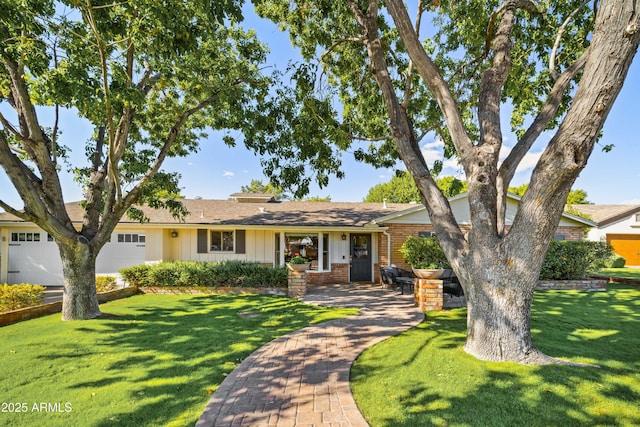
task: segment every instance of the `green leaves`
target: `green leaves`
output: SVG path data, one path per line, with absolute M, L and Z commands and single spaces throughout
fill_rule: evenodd
M 421 203 L 421 199 L 419 191 L 411 175 L 405 171 L 397 171 L 396 175 L 389 182 L 378 184 L 369 189 L 368 193 L 364 200 L 366 202 L 381 202 L 385 199 L 391 203 L 413 203 L 411 202 Z M 452 176 L 444 176 L 436 180 L 437 185 L 446 197 L 452 197 L 456 195 L 467 191 L 467 183 Z

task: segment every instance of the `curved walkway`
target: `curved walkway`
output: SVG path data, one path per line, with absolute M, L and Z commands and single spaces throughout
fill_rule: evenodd
M 411 328 L 421 322 L 425 316 L 413 305 L 413 295 L 401 295 L 392 290 L 385 290 L 375 285 L 315 285 L 302 300 L 307 303 L 319 305 L 362 308 L 358 315 L 310 326 L 272 341 L 254 352 L 237 367 L 223 382 L 212 396 L 196 426 L 369 426 L 354 402 L 349 383 L 350 370 L 352 363 L 361 352 L 376 343 Z

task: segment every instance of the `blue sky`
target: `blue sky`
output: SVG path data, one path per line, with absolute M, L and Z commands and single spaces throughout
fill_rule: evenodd
M 624 87 L 607 119 L 600 145 L 614 144 L 615 148 L 609 153 L 603 153 L 598 145 L 594 151 L 585 170 L 581 174 L 574 186 L 586 191 L 591 202 L 601 204 L 640 204 L 640 109 L 637 105 L 640 88 L 640 61 L 637 54 Z M 240 191 L 241 186 L 249 184 L 252 179 L 267 180 L 262 173 L 259 157 L 245 149 L 241 142 L 234 148 L 226 147 L 219 136 L 213 133 L 208 139 L 202 141 L 200 151 L 184 158 L 170 159 L 164 163 L 163 170 L 180 172 L 182 176 L 180 183 L 185 197 L 192 198 L 197 196 L 213 199 L 226 199 L 232 193 Z M 343 166 L 346 176 L 343 180 L 331 179 L 329 186 L 322 189 L 313 186 L 310 196 L 330 196 L 332 201 L 362 201 L 372 186 L 389 180 L 395 172 L 391 169 L 378 169 L 356 162 L 350 152 L 343 155 Z M 266 21 L 251 19 L 247 25 L 256 29 L 262 40 L 270 45 L 272 53 L 268 62 L 283 69 L 290 58 L 295 57 L 296 53 L 290 46 L 287 36 L 279 32 L 276 26 Z M 75 150 L 74 159 L 80 159 L 84 151 L 84 143 L 92 131 L 88 125 L 77 120 L 72 111 L 65 111 L 61 123 L 63 131 L 62 142 Z M 538 144 L 524 161 L 521 170 L 514 179 L 513 186 L 527 182 L 529 174 L 544 146 Z M 3 171 L 0 171 L 0 198 L 22 209 L 22 204 Z M 81 190 L 68 174 L 63 174 L 63 188 L 67 201 L 79 200 L 82 195 Z M 429 163 L 438 158 L 442 158 L 442 147 L 438 142 L 425 140 L 423 151 Z M 447 161 L 442 175 L 454 175 L 461 173 L 455 162 Z M 505 149 L 513 145 L 514 141 L 508 138 L 504 141 Z M 241 135 L 237 133 L 237 139 L 241 141 Z
M 615 148 L 609 153 L 603 153 L 598 145 L 594 151 L 586 168 L 573 187 L 587 191 L 589 201 L 600 204 L 640 203 L 640 111 L 637 105 L 637 95 L 640 91 L 640 59 L 636 58 L 625 84 L 607 120 L 600 145 L 614 144 Z M 240 144 L 233 149 L 223 146 L 220 141 L 210 140 L 203 143 L 201 151 L 183 159 L 175 159 L 167 163 L 174 170 L 181 170 L 183 177 L 181 181 L 186 197 L 226 198 L 254 179 L 267 180 L 261 172 L 259 159 Z M 332 201 L 362 201 L 372 186 L 390 180 L 394 173 L 393 169 L 377 169 L 355 161 L 350 153 L 344 153 L 343 162 L 346 178 L 342 180 L 331 179 L 329 186 L 321 189 L 316 187 L 311 190 L 311 196 L 330 196 Z M 283 68 L 290 57 L 295 57 L 296 53 L 290 46 L 288 36 L 278 31 L 277 27 L 269 22 L 251 18 L 247 15 L 263 40 L 272 47 L 269 62 Z M 531 170 L 545 146 L 533 146 L 531 153 L 523 161 L 524 168 L 515 176 L 513 184 L 517 185 L 527 182 Z M 423 152 L 429 162 L 443 158 L 442 145 L 436 141 L 423 141 Z M 460 170 L 454 162 L 446 161 L 443 175 L 460 175 Z M 504 142 L 505 147 L 511 147 L 515 142 L 508 139 Z

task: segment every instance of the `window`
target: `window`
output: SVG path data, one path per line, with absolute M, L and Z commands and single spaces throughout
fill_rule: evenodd
M 212 230 L 210 233 L 210 252 L 234 252 L 234 231 L 225 231 Z
M 311 270 L 320 270 L 319 266 L 325 270 L 329 270 L 329 239 L 328 234 L 323 234 L 320 242 L 318 234 L 298 233 L 285 233 L 284 249 L 285 251 L 285 262 L 289 262 L 292 257 L 299 255 L 307 259 L 311 264 Z
M 566 238 L 567 237 L 563 234 L 559 233 L 555 233 L 553 239 L 556 240 L 565 240 Z
M 430 231 L 421 231 L 418 233 L 418 237 L 422 238 L 425 237 L 434 237 L 436 236 L 434 232 Z
M 197 232 L 197 253 L 201 254 L 212 253 L 233 252 L 237 254 L 242 254 L 246 253 L 246 230 L 220 230 L 198 229 Z
M 276 232 L 274 237 L 276 238 L 274 239 L 275 245 L 275 251 L 274 255 L 275 265 L 279 265 L 280 261 L 281 249 L 280 245 L 281 239 L 281 234 L 280 232 Z
M 120 243 L 145 243 L 146 239 L 145 235 L 143 234 L 131 233 L 118 233 L 117 236 L 117 242 Z
M 636 222 L 640 222 L 640 213 L 636 213 L 638 214 L 635 214 L 635 220 Z
M 11 241 L 14 242 L 39 242 L 40 240 L 40 233 L 38 232 L 35 233 L 31 232 L 22 232 L 18 233 L 15 232 L 11 233 Z
M 325 270 L 329 270 L 329 235 L 327 234 L 323 234 L 323 269 Z

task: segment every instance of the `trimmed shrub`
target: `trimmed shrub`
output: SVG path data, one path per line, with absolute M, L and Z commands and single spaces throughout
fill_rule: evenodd
M 0 312 L 4 312 L 42 304 L 44 300 L 45 287 L 40 285 L 24 284 L 11 285 L 5 284 L 0 287 Z
M 606 260 L 605 263 L 604 267 L 607 268 L 622 268 L 624 267 L 626 263 L 626 259 L 623 257 L 619 255 L 614 253 L 611 257 Z
M 116 278 L 113 276 L 96 276 L 96 290 L 98 293 L 102 292 L 106 292 L 114 290 L 118 288 L 118 286 L 116 282 Z
M 401 246 L 399 250 L 406 262 L 415 268 L 424 268 L 428 269 L 439 268 L 450 268 L 450 265 L 436 237 L 422 237 L 408 236 Z
M 612 250 L 611 246 L 603 242 L 561 240 L 553 240 L 550 245 L 543 264 L 540 275 L 540 279 L 547 280 L 576 280 L 586 278 L 590 272 L 600 269 L 605 265 L 605 261 L 611 257 Z
M 151 266 L 145 264 L 141 264 L 125 268 L 119 271 L 125 281 L 134 286 L 152 286 L 152 283 L 148 282 L 149 277 L 149 273 Z
M 283 267 L 264 266 L 256 262 L 233 261 L 226 261 L 213 263 L 207 262 L 163 262 L 151 265 L 139 265 L 122 269 L 120 273 L 125 281 L 132 285 L 141 287 L 150 286 L 183 286 L 206 287 L 245 287 L 249 288 L 268 287 L 287 287 L 288 277 L 287 269 Z

